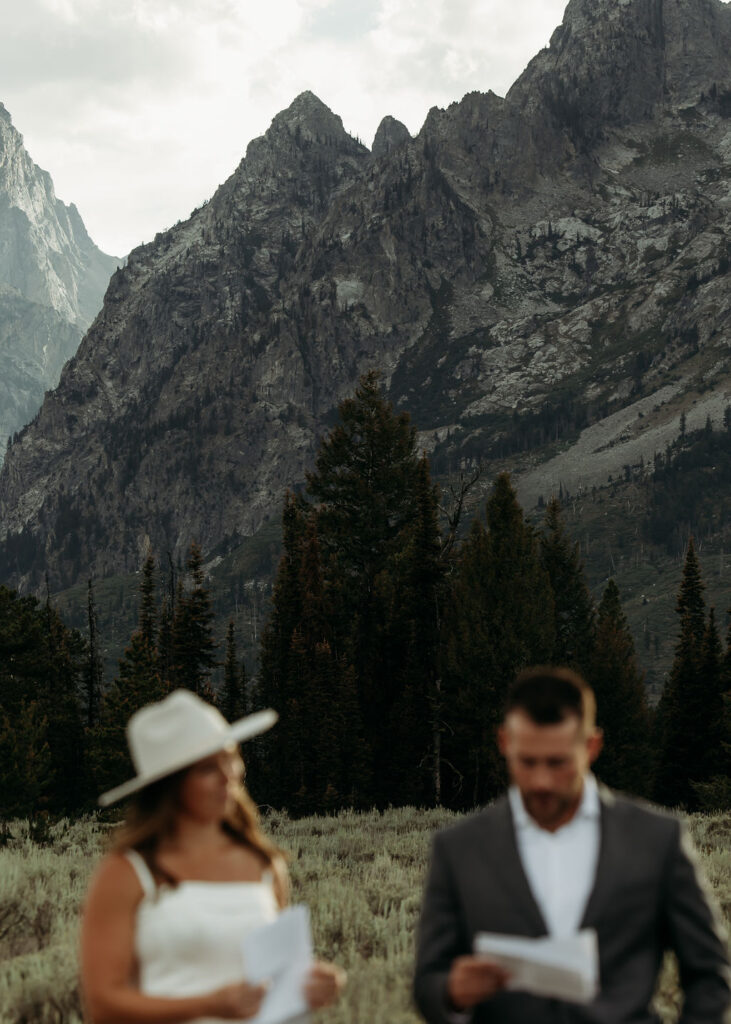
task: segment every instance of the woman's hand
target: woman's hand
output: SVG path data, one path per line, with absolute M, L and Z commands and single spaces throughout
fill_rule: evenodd
M 254 1017 L 258 1012 L 267 989 L 265 985 L 250 985 L 245 982 L 241 982 L 223 987 L 215 991 L 212 996 L 212 1015 L 224 1019 L 248 1019 Z
M 314 1010 L 330 1006 L 336 1001 L 345 985 L 347 978 L 346 971 L 334 964 L 320 961 L 316 961 L 308 975 L 304 991 L 310 1009 Z

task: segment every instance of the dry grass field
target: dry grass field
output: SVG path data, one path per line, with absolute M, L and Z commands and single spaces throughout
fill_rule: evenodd
M 447 811 L 404 809 L 292 821 L 275 813 L 266 818 L 267 832 L 290 853 L 294 900 L 311 905 L 317 954 L 342 964 L 349 972 L 348 992 L 339 1006 L 318 1016 L 323 1024 L 415 1024 L 419 1020 L 411 1004 L 409 988 L 413 954 L 413 939 L 431 833 L 455 818 Z M 78 989 L 76 948 L 79 909 L 90 874 L 103 849 L 108 828 L 94 817 L 74 822 L 62 821 L 51 827 L 47 842 L 40 845 L 31 840 L 27 822 L 13 822 L 0 837 L 5 844 L 0 848 L 0 1021 L 4 1024 L 70 1024 L 82 1021 Z M 691 817 L 691 830 L 728 925 L 731 915 L 731 814 Z M 665 1022 L 676 1020 L 678 1000 L 671 965 L 667 968 L 657 997 Z

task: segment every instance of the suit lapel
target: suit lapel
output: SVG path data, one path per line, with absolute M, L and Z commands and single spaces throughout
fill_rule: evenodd
M 588 899 L 579 928 L 591 927 L 601 916 L 602 907 L 612 898 L 612 890 L 616 876 L 611 869 L 613 864 L 617 863 L 621 854 L 622 840 L 615 810 L 615 799 L 610 790 L 599 784 L 600 808 L 600 841 L 596 872 L 593 886 Z
M 539 937 L 547 934 L 547 927 L 532 892 L 523 868 L 517 844 L 515 827 L 508 799 L 503 797 L 487 811 L 492 819 L 490 830 L 485 829 L 485 837 L 488 860 L 495 875 L 496 883 L 503 886 L 510 895 L 515 912 L 526 922 L 528 936 Z

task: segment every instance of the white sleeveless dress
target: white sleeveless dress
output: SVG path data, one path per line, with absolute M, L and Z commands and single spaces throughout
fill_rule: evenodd
M 278 913 L 271 872 L 266 871 L 261 882 L 229 882 L 181 881 L 176 888 L 157 887 L 145 860 L 133 849 L 124 853 L 138 876 L 144 895 L 137 911 L 135 934 L 135 950 L 139 968 L 139 989 L 146 994 L 174 998 L 199 995 L 245 979 L 245 964 L 240 941 L 250 930 L 274 920 Z M 199 1018 L 191 1024 L 221 1024 L 218 1018 Z

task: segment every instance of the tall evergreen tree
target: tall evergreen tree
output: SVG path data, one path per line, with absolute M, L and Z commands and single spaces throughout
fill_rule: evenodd
M 485 526 L 476 518 L 460 550 L 445 628 L 445 706 L 450 709 L 445 737 L 445 765 L 451 772 L 451 793 L 445 793 L 445 802 L 468 808 L 492 799 L 505 784 L 504 769 L 496 751 L 495 734 L 502 715 L 507 688 L 518 670 L 530 664 L 548 662 L 555 645 L 553 598 L 549 578 L 541 563 L 539 539 L 523 515 L 507 473 L 499 475 L 487 505 Z
M 230 618 L 227 629 L 224 668 L 223 687 L 219 703 L 221 712 L 230 723 L 246 715 L 245 679 L 245 669 L 240 670 L 238 663 L 234 621 Z
M 49 796 L 53 782 L 53 771 L 50 748 L 48 742 L 48 719 L 43 715 L 38 701 L 27 702 L 23 700 L 12 718 L 0 708 L 0 819 L 27 817 L 48 808 Z
M 395 764 L 401 783 L 401 800 L 414 804 L 441 804 L 441 743 L 444 726 L 439 658 L 440 635 L 443 603 L 445 598 L 445 565 L 442 555 L 442 540 L 438 518 L 438 491 L 432 484 L 426 457 L 422 457 L 418 464 L 414 501 L 415 519 L 404 531 L 404 549 L 395 561 L 395 604 L 391 608 L 390 616 L 398 631 L 403 653 L 403 686 L 392 716 L 396 730 L 394 751 L 400 762 Z
M 259 800 L 277 806 L 287 806 L 294 790 L 294 766 L 298 760 L 298 731 L 300 727 L 295 715 L 290 719 L 294 701 L 299 689 L 292 662 L 292 638 L 301 620 L 303 605 L 301 569 L 306 518 L 300 501 L 293 494 L 287 493 L 282 515 L 283 549 L 272 592 L 272 612 L 263 632 L 261 648 L 261 671 L 255 693 L 255 709 L 272 707 L 279 713 L 280 719 L 276 730 L 263 736 L 258 746 L 260 754 L 259 771 L 256 782 L 252 784 L 252 793 Z
M 133 634 L 119 662 L 119 673 L 105 693 L 102 701 L 100 719 L 91 734 L 90 751 L 91 772 L 96 793 L 108 789 L 134 774 L 125 734 L 126 725 L 131 715 L 145 705 L 162 699 L 167 690 L 160 676 L 157 661 L 157 653 L 139 627 Z
M 553 594 L 555 614 L 555 643 L 551 660 L 556 664 L 569 666 L 581 672 L 588 672 L 594 641 L 595 617 L 594 606 L 587 585 L 577 543 L 571 541 L 566 530 L 559 501 L 554 497 L 549 502 L 546 509 L 543 532 L 541 536 L 541 559 L 550 581 Z
M 44 779 L 39 799 L 50 812 L 69 813 L 79 810 L 84 800 L 84 764 L 85 750 L 81 708 L 78 696 L 82 688 L 88 652 L 86 643 L 77 631 L 68 629 L 52 606 L 48 594 L 44 607 L 33 597 L 21 597 L 14 591 L 0 585 L 0 718 L 4 715 L 11 731 L 29 729 L 28 744 L 22 748 L 4 743 L 0 756 L 25 758 L 32 751 L 38 751 L 38 777 Z M 45 721 L 47 755 L 39 753 L 46 748 L 37 735 Z M 0 763 L 0 773 L 13 771 L 12 766 Z
M 87 728 L 92 728 L 98 719 L 100 708 L 103 685 L 103 666 L 99 648 L 97 619 L 93 588 L 93 581 L 89 578 L 87 589 L 88 639 L 88 651 L 87 662 L 84 675 L 84 699 Z
M 161 699 L 168 690 L 167 681 L 162 677 L 159 653 L 154 643 L 156 633 L 154 559 L 149 555 L 145 562 L 140 583 L 140 600 L 138 624 L 119 662 L 118 675 L 104 694 L 99 719 L 90 734 L 90 765 L 95 793 L 110 788 L 129 775 L 133 770 L 126 740 L 125 727 L 131 715 L 141 707 Z
M 45 671 L 38 681 L 38 700 L 40 712 L 47 719 L 52 783 L 47 809 L 53 813 L 71 813 L 83 804 L 87 795 L 86 748 L 81 708 L 78 695 L 88 648 L 78 631 L 67 629 L 47 597 L 44 613 L 45 625 L 43 642 L 45 650 Z
M 168 689 L 174 688 L 174 674 L 173 614 L 171 606 L 167 595 L 164 594 L 161 605 L 156 648 L 158 655 L 158 663 L 160 675 L 163 682 Z
M 215 700 L 210 681 L 211 672 L 216 663 L 215 653 L 216 645 L 213 634 L 213 613 L 211 596 L 205 580 L 202 555 L 199 545 L 194 540 L 190 546 L 186 567 L 189 583 L 187 587 L 178 582 L 172 631 L 173 637 L 174 685 L 189 689 L 210 701 Z
M 715 619 L 715 609 L 711 607 L 701 646 L 697 690 L 695 694 L 695 718 L 691 738 L 691 762 L 695 771 L 691 778 L 694 783 L 704 783 L 717 773 L 723 758 L 722 752 L 724 717 L 723 649 Z
M 279 781 L 272 788 L 274 800 L 286 803 L 294 791 L 304 800 L 320 800 L 323 783 L 332 802 L 346 799 L 382 805 L 402 799 L 403 794 L 433 792 L 433 710 L 426 699 L 435 689 L 434 668 L 421 675 L 416 662 L 435 650 L 435 609 L 430 596 L 415 592 L 425 578 L 428 546 L 420 548 L 419 520 L 424 518 L 424 503 L 435 506 L 426 462 L 421 470 L 415 448 L 415 432 L 406 415 L 396 413 L 380 393 L 378 374 L 363 376 L 354 397 L 340 404 L 338 423 L 321 445 L 308 481 L 309 501 L 288 499 L 283 515 L 284 553 L 275 585 L 272 614 L 263 639 L 259 700 L 280 710 L 277 766 L 270 755 L 269 763 Z M 345 744 L 336 758 L 330 744 L 327 767 L 315 736 L 337 732 L 331 716 L 315 727 L 310 716 L 312 707 L 338 708 L 345 732 Z M 413 731 L 406 737 L 402 720 L 406 711 L 416 717 Z M 428 604 L 428 626 L 417 621 Z M 417 647 L 428 631 L 429 642 Z M 414 757 L 403 745 L 410 744 Z
M 597 697 L 597 720 L 604 733 L 604 747 L 597 763 L 597 774 L 606 784 L 630 793 L 646 796 L 650 795 L 652 754 L 649 712 L 642 674 L 637 664 L 632 636 L 621 605 L 619 591 L 614 581 L 610 579 L 606 587 L 598 610 L 595 645 L 588 677 Z
M 666 683 L 657 712 L 659 753 L 655 779 L 655 799 L 672 807 L 680 805 L 693 810 L 698 800 L 692 783 L 704 782 L 704 769 L 697 759 L 699 745 L 708 742 L 710 738 L 702 735 L 706 724 L 706 715 L 702 706 L 704 689 L 701 674 L 702 654 L 706 630 L 704 588 L 692 537 L 688 546 L 676 608 L 680 619 L 680 632 L 670 676 Z
M 139 630 L 151 648 L 155 646 L 157 629 L 156 574 L 154 556 L 150 553 L 145 560 L 142 571 L 142 578 L 140 586 L 140 599 Z

